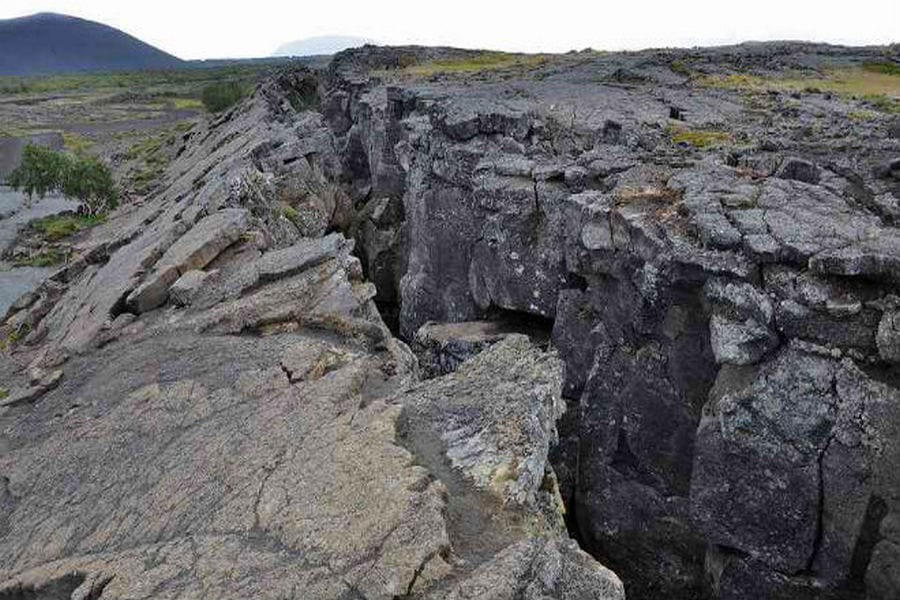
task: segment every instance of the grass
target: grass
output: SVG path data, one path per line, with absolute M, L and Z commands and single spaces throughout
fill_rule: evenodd
M 91 140 L 79 134 L 68 132 L 63 132 L 62 134 L 64 142 L 64 146 L 66 150 L 77 155 L 86 155 L 94 144 Z
M 698 85 L 716 88 L 759 92 L 773 90 L 785 92 L 821 91 L 834 93 L 844 97 L 862 100 L 880 112 L 900 113 L 900 67 L 893 63 L 871 62 L 860 67 L 832 69 L 816 75 L 794 73 L 781 77 L 766 77 L 744 74 L 735 74 L 722 76 L 708 75 L 699 77 L 696 81 Z
M 135 163 L 128 168 L 126 179 L 137 193 L 146 195 L 168 166 L 173 156 L 172 149 L 178 141 L 178 136 L 191 129 L 195 124 L 188 121 L 178 123 L 168 129 L 156 134 L 141 138 L 132 144 L 124 154 L 125 160 Z
M 671 140 L 674 144 L 687 144 L 699 149 L 723 146 L 733 142 L 733 139 L 730 133 L 724 131 L 714 130 L 690 129 L 685 127 L 670 125 L 667 130 Z
M 205 106 L 201 100 L 196 98 L 184 98 L 176 97 L 171 100 L 171 103 L 174 109 L 179 110 L 204 110 Z
M 900 64 L 888 61 L 868 61 L 863 64 L 863 69 L 869 72 L 896 76 L 900 76 Z
M 874 120 L 878 118 L 878 113 L 874 111 L 870 110 L 856 110 L 848 113 L 848 117 L 852 120 L 858 122 L 866 122 Z
M 94 216 L 70 214 L 64 214 L 45 217 L 31 223 L 31 227 L 38 232 L 48 241 L 58 241 L 79 232 L 92 227 L 105 221 L 105 217 L 101 215 Z
M 671 71 L 677 74 L 685 76 L 690 76 L 692 72 L 689 66 L 683 61 L 675 59 L 671 62 L 669 66 Z
M 21 77 L 10 76 L 0 77 L 0 96 L 31 94 L 44 95 L 48 94 L 90 91 L 126 92 L 162 98 L 177 97 L 199 99 L 199 91 L 207 85 L 224 81 L 237 81 L 253 83 L 274 67 L 267 63 L 206 68 L 91 74 L 79 74 Z
M 432 61 L 408 66 L 398 71 L 403 74 L 415 77 L 426 77 L 439 74 L 474 74 L 482 72 L 499 70 L 511 68 L 532 69 L 544 65 L 548 60 L 548 56 L 536 54 L 532 55 L 507 53 L 503 52 L 481 52 L 466 58 Z
M 58 249 L 54 248 L 50 248 L 39 252 L 26 258 L 15 260 L 14 265 L 18 267 L 51 267 L 63 263 L 66 259 L 66 255 Z

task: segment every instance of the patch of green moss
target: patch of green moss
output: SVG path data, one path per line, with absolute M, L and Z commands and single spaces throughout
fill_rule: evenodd
M 675 144 L 687 144 L 697 148 L 707 148 L 727 145 L 733 141 L 731 134 L 727 132 L 715 130 L 690 129 L 686 128 L 669 126 L 668 131 L 671 141 Z
M 57 241 L 94 226 L 105 221 L 105 215 L 85 215 L 65 214 L 45 217 L 31 223 L 31 228 L 40 233 L 43 237 L 49 241 Z
M 15 260 L 14 265 L 20 267 L 51 267 L 63 263 L 66 258 L 65 254 L 57 248 L 50 248 L 52 249 L 43 250 L 26 258 Z
M 439 60 L 408 66 L 401 69 L 404 74 L 419 77 L 425 77 L 440 74 L 470 74 L 512 68 L 518 68 L 528 70 L 544 65 L 548 60 L 548 56 L 537 54 L 533 55 L 498 52 L 481 52 L 468 57 L 449 60 Z
M 683 61 L 675 59 L 671 62 L 669 66 L 672 71 L 677 74 L 686 76 L 690 76 L 692 72 L 689 66 Z
M 9 393 L 5 388 L 0 387 L 0 400 L 3 400 L 8 397 Z
M 281 215 L 293 223 L 295 226 L 300 227 L 300 216 L 298 212 L 293 206 L 286 205 L 280 208 Z

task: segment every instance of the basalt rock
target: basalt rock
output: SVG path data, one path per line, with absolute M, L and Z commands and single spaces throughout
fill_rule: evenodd
M 448 61 L 473 59 L 466 50 L 370 47 L 341 53 L 318 79 L 304 71 L 277 77 L 245 103 L 192 134 L 159 194 L 141 207 L 123 209 L 91 234 L 77 261 L 8 318 L 29 335 L 13 349 L 21 366 L 63 367 L 64 377 L 36 403 L 6 408 L 1 510 L 0 565 L 11 589 L 62 589 L 107 597 L 146 596 L 145 585 L 176 597 L 202 589 L 222 595 L 356 597 L 621 598 L 622 585 L 583 550 L 620 575 L 630 599 L 891 598 L 897 594 L 900 437 L 896 287 L 900 279 L 897 191 L 890 166 L 900 150 L 887 117 L 847 124 L 861 101 L 813 92 L 752 94 L 697 83 L 678 70 L 714 77 L 750 74 L 761 78 L 883 59 L 879 50 L 775 42 L 714 49 L 563 56 L 459 75 L 438 69 Z M 396 317 L 396 332 L 416 346 L 428 381 L 420 382 L 415 357 L 386 327 L 377 308 Z M 550 354 L 515 333 L 537 326 Z M 240 213 L 239 227 L 206 228 Z M 575 549 L 562 532 L 563 521 L 583 549 Z M 175 259 L 205 248 L 201 261 Z
M 567 537 L 557 482 L 548 458 L 563 408 L 560 359 L 524 336 L 511 334 L 449 375 L 421 382 L 415 356 L 387 328 L 376 307 L 377 288 L 367 281 L 352 238 L 327 230 L 339 223 L 329 197 L 343 185 L 338 140 L 321 115 L 306 108 L 312 74 L 300 69 L 269 80 L 243 104 L 191 133 L 184 150 L 166 173 L 164 187 L 140 206 L 124 206 L 84 241 L 79 258 L 14 307 L 5 325 L 12 349 L 1 371 L 22 383 L 0 408 L 0 597 L 121 599 L 138 597 L 319 598 L 463 598 L 488 585 L 496 597 L 623 600 L 624 584 Z M 301 213 L 300 225 L 284 215 L 286 204 Z M 305 191 L 302 202 L 283 193 L 297 185 Z
M 367 219 L 358 236 L 371 271 L 387 274 L 378 285 L 398 308 L 400 336 L 454 356 L 445 367 L 433 350 L 423 354 L 426 369 L 449 370 L 478 350 L 452 351 L 454 343 L 434 345 L 426 333 L 511 313 L 547 321 L 552 343 L 564 363 L 563 392 L 570 410 L 560 424 L 560 444 L 550 452 L 568 510 L 568 525 L 586 549 L 622 575 L 631 598 L 849 597 L 890 593 L 895 584 L 885 569 L 895 550 L 881 523 L 896 511 L 891 433 L 897 425 L 894 332 L 900 252 L 891 166 L 898 150 L 887 115 L 871 126 L 847 127 L 855 102 L 825 93 L 759 94 L 752 109 L 738 90 L 687 86 L 672 61 L 712 77 L 751 73 L 762 78 L 836 62 L 853 69 L 874 58 L 865 50 L 798 44 L 760 44 L 719 49 L 571 57 L 534 67 L 515 66 L 466 78 L 446 74 L 412 77 L 396 64 L 434 59 L 401 52 L 350 50 L 337 60 L 322 94 L 344 107 L 330 122 L 353 155 L 353 188 L 374 191 L 364 209 L 391 219 Z M 738 143 L 728 148 L 705 147 L 701 139 L 710 132 Z M 679 127 L 695 132 L 700 143 L 674 143 Z M 824 129 L 817 136 L 805 125 L 814 115 Z M 398 256 L 390 269 L 371 258 Z

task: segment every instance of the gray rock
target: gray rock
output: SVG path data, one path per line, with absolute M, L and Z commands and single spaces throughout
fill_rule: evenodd
M 458 471 L 478 489 L 491 493 L 504 502 L 536 504 L 544 480 L 550 443 L 556 439 L 555 422 L 566 408 L 561 398 L 561 366 L 557 358 L 535 348 L 525 335 L 511 335 L 465 363 L 454 373 L 431 381 L 406 393 L 400 402 L 404 405 L 407 424 L 414 439 L 433 437 L 417 443 L 443 447 L 452 468 Z
M 203 284 L 206 278 L 211 274 L 197 269 L 193 269 L 186 272 L 174 282 L 168 291 L 169 298 L 176 306 L 189 306 Z
M 412 348 L 418 358 L 425 377 L 433 377 L 450 373 L 456 371 L 462 363 L 513 333 L 500 322 L 478 321 L 452 324 L 427 323 L 419 328 L 413 341 Z
M 453 586 L 448 592 L 435 594 L 429 598 L 452 600 L 460 600 L 477 597 L 486 600 L 511 600 L 518 597 L 524 600 L 576 600 L 589 598 L 599 600 L 621 600 L 625 598 L 624 587 L 615 574 L 594 562 L 571 541 L 562 541 L 534 539 L 510 546 L 461 582 Z
M 785 179 L 790 179 L 812 184 L 818 184 L 820 177 L 820 172 L 818 167 L 811 162 L 800 158 L 790 157 L 784 160 L 776 172 L 776 176 Z
M 145 281 L 128 296 L 127 303 L 132 310 L 138 314 L 151 310 L 165 303 L 168 297 L 169 289 L 181 275 L 191 270 L 198 270 L 204 268 L 226 248 L 238 240 L 248 227 L 249 215 L 246 210 L 236 209 L 225 209 L 199 221 L 195 227 L 181 237 L 171 246 L 154 266 L 153 271 Z
M 893 311 L 887 311 L 883 315 L 879 324 L 876 337 L 876 341 L 879 353 L 882 360 L 893 363 L 900 362 L 900 313 Z

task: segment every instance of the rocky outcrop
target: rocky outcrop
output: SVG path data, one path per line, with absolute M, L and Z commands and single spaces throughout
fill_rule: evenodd
M 23 335 L 13 350 L 20 367 L 65 372 L 57 384 L 0 414 L 11 437 L 4 443 L 0 562 L 7 590 L 63 590 L 78 597 L 191 596 L 200 588 L 224 596 L 406 597 L 622 598 L 624 585 L 630 598 L 895 598 L 898 554 L 900 383 L 896 375 L 900 252 L 893 164 L 900 149 L 885 116 L 846 125 L 859 101 L 817 91 L 754 93 L 720 84 L 719 75 L 770 75 L 880 59 L 879 51 L 781 43 L 709 50 L 572 55 L 455 75 L 409 65 L 474 57 L 465 51 L 368 48 L 341 53 L 318 78 L 302 70 L 285 72 L 258 89 L 251 100 L 190 135 L 160 194 L 99 226 L 74 261 L 13 311 L 5 326 Z M 428 380 L 420 381 L 415 356 L 387 327 L 381 315 L 417 352 Z
M 449 371 L 487 344 L 469 340 L 472 323 L 523 313 L 546 321 L 564 365 L 563 392 L 573 410 L 561 421 L 560 442 L 551 452 L 572 529 L 584 547 L 622 574 L 631 598 L 888 597 L 898 592 L 884 568 L 894 555 L 890 523 L 900 507 L 893 476 L 898 461 L 890 441 L 900 419 L 896 413 L 895 300 L 900 252 L 890 165 L 900 150 L 879 119 L 850 130 L 845 123 L 856 102 L 820 92 L 759 94 L 691 84 L 674 66 L 676 61 L 709 76 L 752 73 L 763 78 L 836 60 L 849 67 L 876 59 L 866 51 L 797 44 L 770 44 L 688 52 L 647 52 L 626 56 L 572 56 L 535 67 L 457 77 L 439 72 L 421 79 L 393 73 L 400 55 L 353 50 L 336 58 L 323 91 L 323 113 L 359 168 L 351 170 L 355 189 L 370 190 L 365 211 L 403 205 L 356 237 L 371 270 L 380 272 L 379 292 L 397 308 L 400 336 L 414 341 L 430 370 Z M 804 125 L 814 114 L 822 135 L 811 136 Z M 706 138 L 731 140 L 725 148 L 707 147 Z M 678 142 L 681 127 L 694 134 Z
M 557 484 L 548 460 L 562 410 L 560 360 L 522 335 L 510 335 L 453 374 L 420 383 L 415 356 L 386 327 L 375 305 L 376 287 L 366 280 L 352 240 L 330 229 L 341 221 L 336 203 L 341 163 L 331 131 L 318 113 L 298 107 L 297 96 L 309 98 L 312 75 L 298 69 L 262 85 L 249 101 L 189 135 L 160 192 L 140 206 L 126 206 L 93 232 L 74 261 L 14 307 L 3 331 L 11 335 L 12 378 L 21 383 L 0 409 L 0 596 L 107 599 L 212 596 L 223 598 L 463 598 L 488 585 L 496 597 L 623 600 L 622 581 L 568 539 Z

